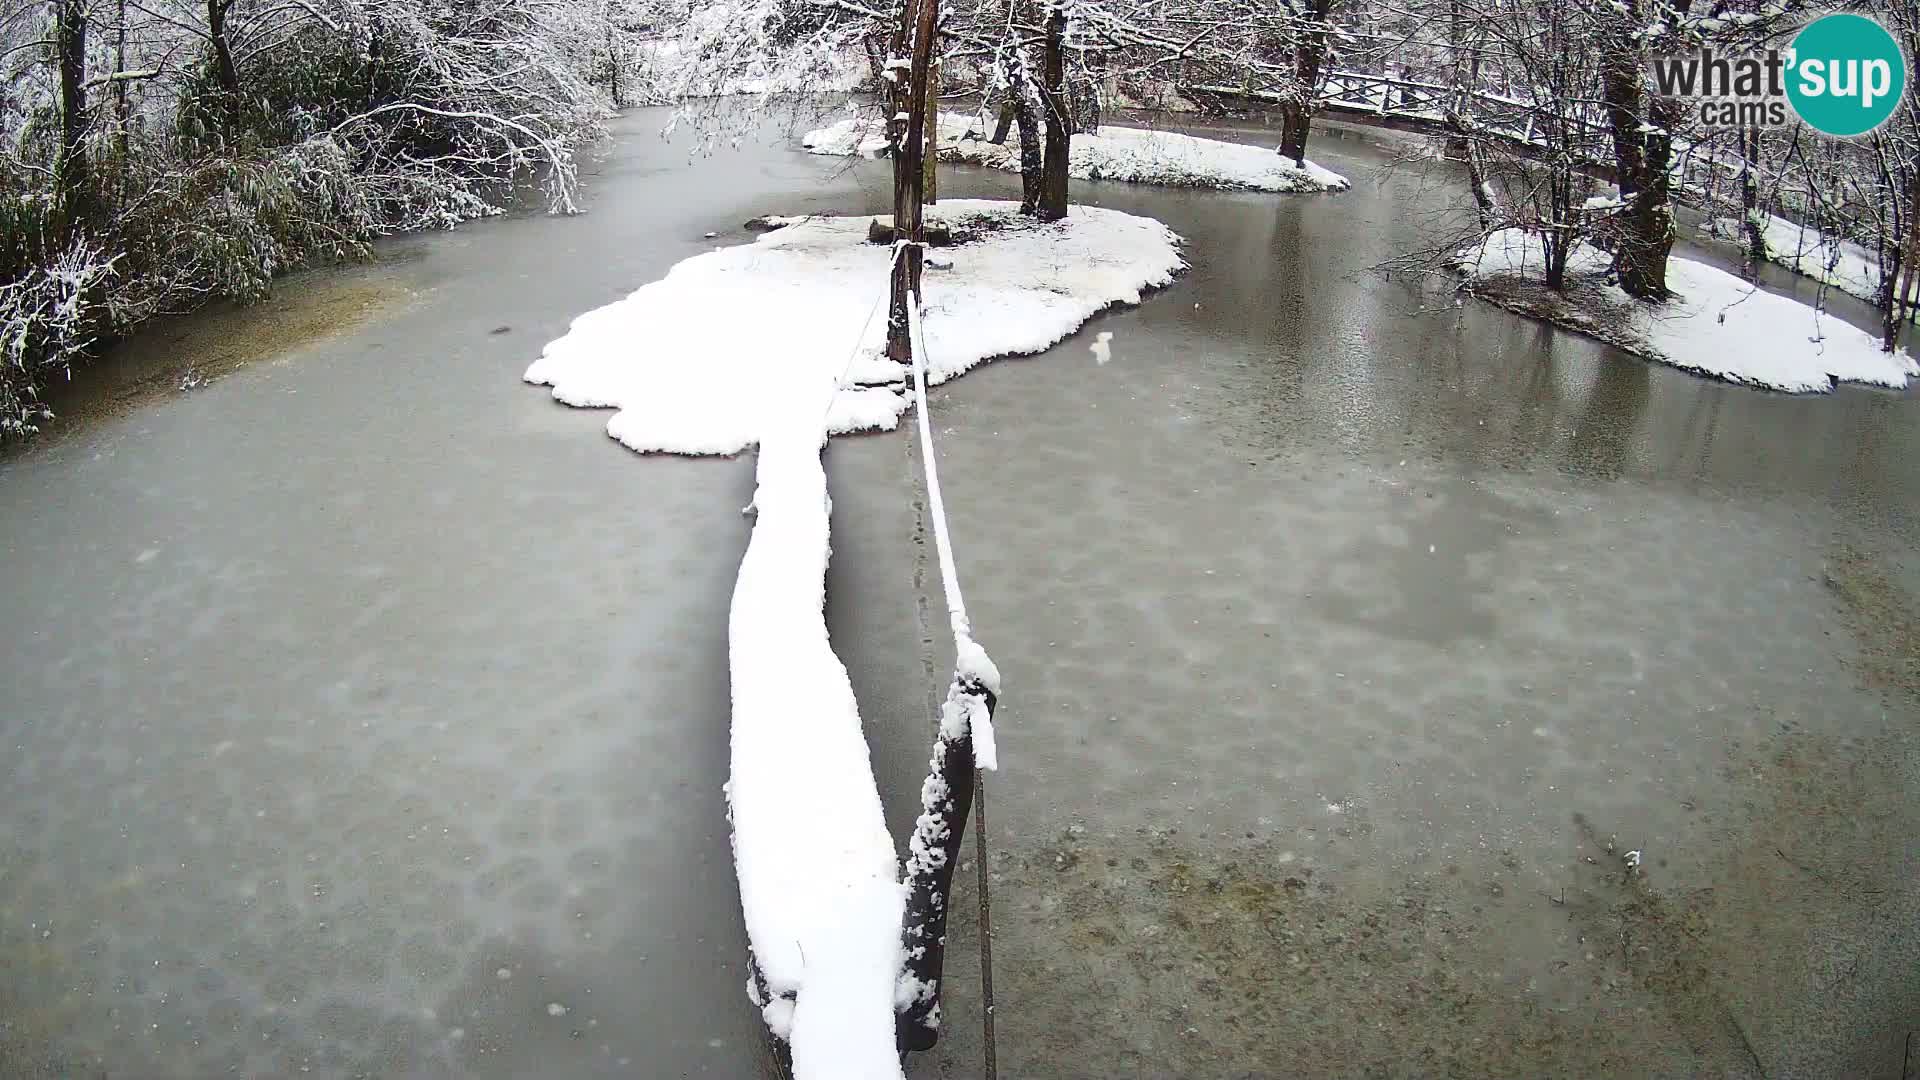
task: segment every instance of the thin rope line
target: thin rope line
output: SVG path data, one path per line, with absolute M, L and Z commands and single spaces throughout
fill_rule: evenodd
M 917 421 L 928 488 L 929 515 L 935 525 L 935 540 L 957 655 L 973 640 L 957 575 L 938 477 L 926 392 L 927 374 L 927 349 L 918 293 L 909 293 L 907 306 L 913 358 Z M 997 1070 L 991 942 L 992 933 L 986 833 L 985 785 L 982 770 L 975 768 L 973 777 L 977 883 L 980 907 L 979 928 L 983 1005 L 983 1062 L 985 1080 L 996 1080 Z
M 867 330 L 870 326 L 880 306 L 888 297 L 890 290 L 890 283 L 888 288 L 881 290 L 860 329 L 854 339 L 854 343 L 840 372 L 834 379 L 827 396 L 827 402 L 822 414 L 821 425 L 824 437 L 831 437 L 831 432 L 826 432 L 826 422 L 838 397 L 845 379 L 860 351 Z M 894 258 L 898 259 L 898 248 Z
M 935 458 L 926 394 L 927 377 L 924 330 L 919 311 L 918 293 L 908 293 L 908 310 L 910 331 L 914 340 L 913 359 L 917 420 L 928 487 L 930 512 L 935 526 L 936 548 L 941 568 L 943 588 L 953 633 L 958 641 L 972 642 L 971 634 L 953 556 Z

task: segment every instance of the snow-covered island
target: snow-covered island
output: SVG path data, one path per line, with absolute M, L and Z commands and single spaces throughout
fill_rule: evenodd
M 1078 179 L 1119 181 L 1216 190 L 1303 193 L 1344 191 L 1350 187 L 1348 179 L 1309 160 L 1301 168 L 1272 149 L 1167 131 L 1102 125 L 1096 133 L 1080 133 L 1073 136 L 1069 154 L 1069 175 Z M 942 112 L 938 124 L 938 159 L 1014 172 L 1020 171 L 1018 140 L 1010 136 L 1003 145 L 989 142 L 989 129 L 979 116 Z M 810 152 L 820 155 L 878 157 L 888 144 L 881 119 L 863 111 L 806 134 L 801 143 Z
M 1920 366 L 1905 349 L 1887 354 L 1874 335 L 1789 297 L 1769 293 L 1724 270 L 1676 255 L 1667 260 L 1667 284 L 1674 296 L 1658 305 L 1632 299 L 1608 279 L 1612 260 L 1607 251 L 1582 243 L 1568 257 L 1565 290 L 1555 291 L 1544 286 L 1545 250 L 1539 235 L 1517 228 L 1496 230 L 1479 243 L 1456 251 L 1452 261 L 1471 291 L 1501 305 L 1601 339 L 1641 357 L 1730 382 L 1785 392 L 1830 392 L 1837 381 L 1901 388 L 1920 374 Z
M 572 406 L 617 408 L 606 429 L 611 436 L 637 451 L 729 455 L 756 444 L 768 425 L 783 424 L 794 409 L 811 410 L 830 434 L 893 428 L 907 405 L 902 369 L 883 355 L 890 246 L 868 242 L 871 215 L 764 219 L 778 227 L 751 242 L 694 256 L 624 299 L 580 316 L 525 372 L 526 381 L 552 386 L 555 398 Z M 1158 221 L 1109 209 L 1074 205 L 1065 220 L 1047 224 L 1021 215 L 1013 202 L 949 199 L 926 209 L 927 221 L 959 241 L 930 251 L 924 314 L 930 378 L 936 385 L 994 357 L 1042 352 L 1109 305 L 1138 303 L 1146 290 L 1167 284 L 1185 265 L 1177 236 Z

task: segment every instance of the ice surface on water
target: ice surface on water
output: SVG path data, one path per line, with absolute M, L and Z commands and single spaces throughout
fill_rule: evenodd
M 1746 826 L 1738 800 L 1849 791 L 1841 742 L 1914 717 L 1904 699 L 1860 688 L 1857 648 L 1823 577 L 1834 536 L 1858 530 L 1895 553 L 1889 573 L 1920 594 L 1904 527 L 1919 454 L 1907 403 L 1855 391 L 1800 401 L 1698 382 L 1489 310 L 1416 318 L 1398 294 L 1342 276 L 1389 251 L 1411 183 L 1367 183 L 1306 213 L 1221 201 L 1163 206 L 1110 186 L 1103 201 L 1165 218 L 1208 257 L 1175 293 L 1110 324 L 1126 353 L 1091 379 L 1085 352 L 978 372 L 943 391 L 948 498 L 991 513 L 956 518 L 970 609 L 1008 676 L 1001 737 L 1018 770 L 993 787 L 996 925 L 1019 964 L 998 967 L 1003 1075 L 1069 1074 L 1012 1026 L 1079 1038 L 1074 1051 L 1206 1060 L 1233 1047 L 1225 1021 L 1163 1024 L 1153 1000 L 1189 1000 L 1208 977 L 1156 880 L 1203 904 L 1209 870 L 1314 882 L 1300 909 L 1358 932 L 1367 913 L 1416 938 L 1433 972 L 1465 973 L 1462 995 L 1540 977 L 1540 1002 L 1635 1038 L 1668 1015 L 1662 999 L 1586 998 L 1594 972 L 1548 933 L 1568 912 L 1529 890 L 1567 884 L 1574 804 L 1646 857 L 1661 889 L 1739 886 L 1689 839 Z M 760 1017 L 742 1003 L 741 945 L 722 812 L 725 600 L 738 564 L 751 476 L 738 462 L 635 461 L 598 435 L 601 423 L 514 383 L 528 338 L 484 336 L 499 321 L 558 336 L 583 296 L 613 297 L 664 272 L 693 212 L 722 225 L 775 207 L 853 205 L 857 183 L 790 174 L 768 153 L 779 192 L 732 157 L 661 194 L 609 171 L 605 206 L 577 224 L 514 220 L 428 241 L 423 263 L 443 292 L 390 327 L 0 464 L 0 611 L 35 613 L 0 630 L 0 954 L 0 1075 L 245 1075 L 518 1076 L 755 1071 Z M 1856 1031 L 1881 951 L 1846 952 L 1872 912 L 1817 890 L 1767 846 L 1748 846 L 1800 936 L 1734 938 L 1726 990 L 1808 983 L 1807 959 L 1845 1008 L 1829 1030 Z M 847 594 L 865 582 L 888 659 L 919 633 L 898 591 L 911 579 L 899 445 L 852 439 L 834 447 L 835 504 L 885 537 L 845 531 Z M 1287 1030 L 1360 1052 L 1387 964 L 1325 946 L 1262 975 L 1307 1013 L 1252 1016 L 1242 1032 Z M 1153 924 L 1167 975 L 1118 964 L 1087 980 L 1102 939 Z M 1837 835 L 1798 860 L 1873 883 L 1874 853 Z M 1781 1009 L 1750 1028 L 1769 1054 L 1823 1043 Z M 957 994 L 944 1043 L 972 1074 L 978 1018 Z M 1911 793 L 1892 756 L 1861 774 L 1884 797 Z M 1867 794 L 1847 825 L 1903 819 Z M 1011 897 L 1070 915 L 1065 939 Z M 967 986 L 972 939 L 959 936 L 952 985 Z M 917 790 L 926 747 L 916 736 L 902 790 Z M 1091 1010 L 1115 999 L 1134 1006 L 1116 1028 Z M 1782 930 L 1754 908 L 1718 924 Z M 1912 921 L 1886 917 L 1876 933 L 1899 940 Z
M 1175 331 L 1154 342 L 1154 307 L 1118 320 L 1130 360 L 1091 381 L 1045 365 L 970 378 L 948 391 L 949 409 L 994 417 L 989 429 L 957 428 L 942 445 L 950 504 L 995 507 L 991 524 L 958 525 L 974 620 L 990 627 L 1010 687 L 999 730 L 1019 780 L 994 785 L 995 835 L 995 957 L 1018 951 L 1021 975 L 996 966 L 998 1000 L 1027 1002 L 1030 1030 L 1079 1033 L 1047 1046 L 1001 1040 L 1002 1068 L 1188 1069 L 1203 1075 L 1264 1075 L 1305 1044 L 1328 1060 L 1361 1061 L 1383 1072 L 1421 1071 L 1405 1045 L 1432 1046 L 1474 1075 L 1585 1069 L 1615 1053 L 1640 1054 L 1657 1073 L 1705 1045 L 1714 1062 L 1744 1060 L 1726 1028 L 1689 1028 L 1668 1009 L 1718 1018 L 1711 996 L 1773 1003 L 1771 970 L 1715 975 L 1656 990 L 1581 940 L 1696 919 L 1732 920 L 1743 952 L 1766 940 L 1798 942 L 1810 916 L 1876 967 L 1875 986 L 1892 987 L 1914 941 L 1885 946 L 1877 927 L 1894 895 L 1915 815 L 1892 808 L 1915 781 L 1885 733 L 1914 710 L 1863 685 L 1854 636 L 1827 580 L 1836 520 L 1799 498 L 1727 497 L 1679 485 L 1597 481 L 1543 468 L 1504 468 L 1503 443 L 1400 452 L 1400 432 L 1426 432 L 1432 403 L 1376 401 L 1356 418 L 1341 387 L 1392 387 L 1391 359 L 1364 355 L 1345 371 L 1249 359 L 1247 381 L 1207 387 L 1175 365 L 1195 341 Z M 1826 829 L 1843 830 L 1887 901 L 1839 920 L 1772 851 L 1779 836 L 1824 853 Z M 1584 840 L 1576 812 L 1642 856 L 1653 900 L 1620 887 L 1625 863 Z M 1634 470 L 1675 450 L 1627 434 L 1614 467 Z M 1491 404 L 1492 385 L 1473 393 L 1490 425 L 1520 426 L 1528 402 Z M 953 1001 L 954 1066 L 978 1052 L 963 996 Z M 1835 1042 L 1777 1030 L 1763 1052 L 1800 1056 Z M 1896 814 L 1872 839 L 1855 834 L 1850 799 Z M 1530 1024 L 1504 1060 L 1486 1049 L 1527 1014 L 1551 1019 Z M 1802 777 L 1816 774 L 1834 805 L 1795 806 Z M 1575 405 L 1618 374 L 1576 367 Z M 1323 444 L 1327 429 L 1385 443 L 1344 454 Z M 1648 946 L 1693 971 L 1702 958 L 1662 936 Z M 1814 1015 L 1822 1006 L 1799 999 L 1744 1016 Z M 1551 419 L 1532 431 L 1551 461 L 1565 436 Z M 1588 441 L 1616 437 L 1606 417 L 1583 421 Z M 1848 784 L 1848 754 L 1877 780 Z M 1071 398 L 1099 409 L 1028 408 Z M 1298 396 L 1251 394 L 1268 380 Z M 1162 1004 L 1186 992 L 1178 1024 Z

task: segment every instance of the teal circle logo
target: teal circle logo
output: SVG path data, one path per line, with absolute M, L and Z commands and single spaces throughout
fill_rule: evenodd
M 1821 133 L 1848 138 L 1874 131 L 1891 116 L 1906 90 L 1908 75 L 1906 60 L 1895 38 L 1874 19 L 1854 14 L 1828 14 L 1808 24 L 1792 41 L 1786 92 L 1792 107 L 1806 123 Z

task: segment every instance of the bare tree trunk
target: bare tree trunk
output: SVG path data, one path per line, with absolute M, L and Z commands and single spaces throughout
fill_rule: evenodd
M 899 19 L 894 25 L 883 71 L 886 76 L 884 105 L 886 109 L 886 132 L 889 148 L 897 160 L 903 149 L 906 126 L 905 112 L 910 94 L 910 73 L 900 71 L 894 64 L 910 49 L 917 12 L 916 0 L 902 0 Z M 896 186 L 898 181 L 898 174 L 896 165 Z
M 1761 162 L 1761 129 L 1756 125 L 1751 125 L 1738 132 L 1742 158 L 1740 179 L 1743 216 L 1743 227 L 1746 240 L 1746 256 L 1750 269 L 1750 275 L 1757 277 L 1759 267 L 1766 261 L 1768 254 L 1764 230 L 1762 226 L 1758 190 L 1758 174 Z
M 124 78 L 126 67 L 127 23 L 127 0 L 118 0 L 115 74 L 122 77 L 116 79 L 114 84 L 115 98 L 115 118 L 114 141 L 118 169 L 122 178 L 126 175 L 129 153 L 129 132 L 130 118 L 128 80 Z M 124 197 L 124 184 L 120 193 Z
M 92 216 L 91 181 L 86 141 L 87 113 L 85 68 L 87 23 L 84 0 L 55 0 L 55 37 L 59 63 L 61 138 L 55 170 L 59 217 L 62 229 L 71 232 Z
M 606 28 L 606 43 L 608 56 L 610 92 L 615 109 L 620 109 L 626 106 L 622 82 L 622 71 L 624 58 L 620 48 L 616 15 L 614 5 L 610 2 L 605 10 Z
M 1483 232 L 1491 230 L 1498 219 L 1497 206 L 1486 173 L 1478 136 L 1470 132 L 1463 132 L 1461 142 L 1479 225 Z
M 1545 279 L 1548 287 L 1558 291 L 1564 287 L 1566 270 L 1570 253 L 1568 245 L 1564 237 L 1550 234 L 1544 237 L 1545 271 Z
M 1295 52 L 1294 75 L 1298 93 L 1282 109 L 1283 128 L 1280 154 L 1293 160 L 1297 167 L 1305 168 L 1305 152 L 1311 124 L 1313 100 L 1326 50 L 1326 26 L 1332 0 L 1310 0 L 1303 16 L 1310 24 L 1299 31 Z
M 1886 302 L 1882 310 L 1882 327 L 1881 350 L 1891 354 L 1897 346 L 1899 335 L 1909 309 L 1908 296 L 1915 282 L 1915 265 L 1908 257 L 1911 252 L 1896 250 L 1890 262 L 1891 276 L 1888 280 Z
M 1039 95 L 1032 79 L 1027 54 L 1019 45 L 1010 43 L 1006 55 L 1009 104 L 1019 137 L 1022 196 L 1021 213 L 1032 216 L 1039 214 L 1042 197 L 1044 164 L 1039 122 L 1039 114 L 1045 107 L 1039 103 Z
M 939 144 L 939 65 L 936 59 L 931 63 L 924 115 L 925 136 L 923 150 L 923 203 L 927 205 L 937 204 L 938 198 L 937 163 Z
M 1623 203 L 1615 261 L 1621 288 L 1636 299 L 1661 300 L 1668 295 L 1665 283 L 1666 261 L 1674 239 L 1670 194 L 1671 128 L 1681 120 L 1681 108 L 1676 100 L 1646 93 L 1643 73 L 1646 42 L 1640 31 L 1647 14 L 1642 8 L 1649 2 L 1671 9 L 1662 16 L 1683 15 L 1691 0 L 1630 0 L 1629 10 L 1613 19 L 1599 38 L 1602 101 L 1615 150 L 1617 182 Z
M 1648 129 L 1643 136 L 1643 174 L 1625 208 L 1616 261 L 1621 288 L 1635 298 L 1658 300 L 1668 297 L 1665 279 L 1667 261 L 1674 239 L 1670 191 L 1671 126 L 1679 121 L 1678 104 L 1670 99 L 1656 98 L 1649 104 Z
M 1305 134 L 1303 130 L 1306 122 L 1304 108 L 1301 103 L 1290 97 L 1280 104 L 1282 126 L 1281 140 L 1277 151 L 1282 157 L 1291 158 L 1298 164 L 1304 154 Z
M 1644 145 L 1641 130 L 1643 89 L 1636 45 L 1628 27 L 1610 26 L 1603 47 L 1602 72 L 1602 102 L 1615 153 L 1616 180 L 1623 202 L 1630 197 L 1643 171 Z
M 1882 350 L 1890 354 L 1896 349 L 1902 328 L 1912 319 L 1920 300 L 1920 160 L 1916 160 L 1913 165 L 1905 225 L 1904 252 L 1897 243 L 1887 269 L 1887 294 L 1883 312 Z
M 905 99 L 906 129 L 898 141 L 894 164 L 894 241 L 898 250 L 892 265 L 892 283 L 888 330 L 888 356 L 905 364 L 913 360 L 908 321 L 910 297 L 918 294 L 921 285 L 924 233 L 922 206 L 925 176 L 921 160 L 924 145 L 929 73 L 939 0 L 908 0 L 914 23 L 911 66 Z
M 230 139 L 236 134 L 239 126 L 241 100 L 239 80 L 227 30 L 226 19 L 234 0 L 207 0 L 208 35 L 213 49 L 213 71 L 219 95 L 216 111 L 224 134 Z
M 1479 60 L 1477 51 L 1468 46 L 1462 0 L 1450 0 L 1448 44 L 1453 52 L 1453 60 L 1448 122 L 1461 150 L 1480 228 L 1484 232 L 1491 231 L 1497 218 L 1497 207 L 1486 174 L 1485 165 L 1476 133 L 1477 122 L 1470 119 L 1469 95 L 1477 84 Z M 1470 65 L 1466 58 L 1473 55 Z
M 1057 2 L 1050 5 L 1047 18 L 1044 48 L 1043 92 L 1045 119 L 1045 149 L 1041 197 L 1037 216 L 1044 221 L 1061 220 L 1067 216 L 1071 133 L 1064 92 L 1064 36 L 1066 21 L 1065 9 Z

